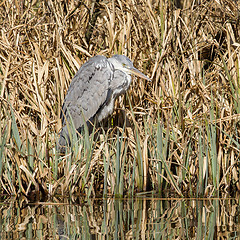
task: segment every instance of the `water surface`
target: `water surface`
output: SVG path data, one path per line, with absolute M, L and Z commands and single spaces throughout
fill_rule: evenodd
M 24 200 L 18 200 L 8 199 L 1 202 L 0 209 L 0 238 L 3 239 L 239 239 L 240 229 L 239 204 L 239 199 L 172 199 L 150 198 L 135 198 L 133 199 L 93 199 L 88 201 L 77 199 L 77 203 L 73 203 L 66 199 L 60 201 L 55 199 L 53 202 L 37 203 L 29 203 Z

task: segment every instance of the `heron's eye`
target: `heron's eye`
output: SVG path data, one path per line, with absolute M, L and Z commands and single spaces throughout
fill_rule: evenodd
M 125 63 L 121 64 L 124 66 L 122 67 L 126 67 L 126 64 Z

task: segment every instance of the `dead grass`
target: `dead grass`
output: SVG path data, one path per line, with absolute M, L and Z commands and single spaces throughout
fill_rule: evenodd
M 152 189 L 158 193 L 170 188 L 180 195 L 202 195 L 211 196 L 220 190 L 232 193 L 240 189 L 239 180 L 239 125 L 240 103 L 239 99 L 240 87 L 240 53 L 239 6 L 237 2 L 225 0 L 202 1 L 198 4 L 194 1 L 181 1 L 175 6 L 169 1 L 112 1 L 108 2 L 78 1 L 12 1 L 5 0 L 0 5 L 0 120 L 1 192 L 12 194 L 23 193 L 27 195 L 33 191 L 52 194 L 59 191 L 65 194 L 83 192 L 87 195 L 116 194 L 131 194 Z M 57 135 L 62 126 L 59 118 L 62 103 L 70 82 L 75 72 L 89 57 L 99 54 L 110 56 L 116 53 L 124 54 L 132 59 L 135 66 L 153 79 L 152 84 L 139 80 L 134 80 L 127 97 L 122 97 L 116 104 L 116 110 L 111 121 L 112 126 L 96 140 L 86 137 L 81 139 L 73 151 L 60 159 L 55 150 Z M 127 126 L 123 127 L 124 118 L 127 118 Z

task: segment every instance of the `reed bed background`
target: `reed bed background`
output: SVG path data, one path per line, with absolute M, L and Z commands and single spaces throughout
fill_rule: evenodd
M 23 194 L 30 197 L 38 197 L 57 194 L 69 195 L 82 193 L 88 196 L 131 196 L 149 191 L 163 195 L 176 194 L 180 196 L 212 196 L 235 193 L 240 190 L 239 179 L 239 165 L 240 69 L 240 10 L 238 1 L 219 0 L 201 1 L 145 1 L 141 0 L 111 1 L 23 1 L 15 1 L 5 0 L 0 3 L 0 160 L 0 192 L 8 194 Z M 73 76 L 83 63 L 93 55 L 104 55 L 109 57 L 116 53 L 127 55 L 137 68 L 153 79 L 151 83 L 135 78 L 127 95 L 120 98 L 116 103 L 116 109 L 113 115 L 104 126 L 96 129 L 96 134 L 79 136 L 73 130 L 72 135 L 76 143 L 62 156 L 56 152 L 56 145 L 61 127 L 60 113 L 65 94 Z

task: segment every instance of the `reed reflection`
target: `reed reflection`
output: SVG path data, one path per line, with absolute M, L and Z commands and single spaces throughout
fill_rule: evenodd
M 235 238 L 239 233 L 239 199 L 190 200 L 178 199 L 166 200 L 154 198 L 136 198 L 127 200 L 117 199 L 94 199 L 81 202 L 80 198 L 78 204 L 65 200 L 61 203 L 26 204 L 25 200 L 20 201 L 9 200 L 1 204 L 0 211 L 1 216 L 0 221 L 0 233 L 1 239 L 23 238 L 32 239 L 101 239 L 112 238 L 116 239 L 120 238 L 129 239 L 166 239 L 170 237 L 184 239 L 198 239 Z

